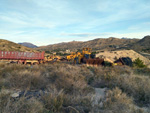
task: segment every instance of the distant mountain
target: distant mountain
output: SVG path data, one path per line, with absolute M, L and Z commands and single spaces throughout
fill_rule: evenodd
M 16 43 L 6 40 L 0 39 L 0 51 L 19 51 L 32 52 L 36 52 L 36 50 L 26 47 Z
M 150 54 L 150 36 L 145 36 L 145 37 L 132 45 L 130 45 L 130 48 L 135 49 L 133 50 L 140 51 L 149 52 Z
M 65 43 L 61 43 L 45 46 L 43 46 L 36 49 L 45 50 L 59 50 L 72 49 L 70 50 L 75 49 L 82 49 L 84 47 L 89 47 L 95 49 L 112 49 L 120 47 L 124 47 L 128 45 L 129 44 L 136 43 L 136 42 L 140 40 L 138 39 L 122 39 L 111 37 L 109 38 L 98 38 L 93 40 L 82 42 L 74 41 Z
M 131 38 L 123 37 L 120 39 L 129 39 Z
M 37 48 L 39 46 L 34 45 L 34 44 L 26 42 L 22 42 L 24 43 L 18 43 L 18 44 L 31 48 Z

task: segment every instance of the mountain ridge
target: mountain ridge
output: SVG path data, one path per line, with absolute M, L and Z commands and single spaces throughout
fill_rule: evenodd
M 18 43 L 18 44 L 31 48 L 37 48 L 39 46 L 36 46 L 36 45 L 29 42 L 21 42 L 23 43 Z
M 148 35 L 146 36 L 137 42 L 132 45 L 130 45 L 130 49 L 131 48 L 137 51 L 141 51 L 150 53 L 150 35 Z
M 108 50 L 125 49 L 132 49 L 136 51 L 142 51 L 150 53 L 150 36 L 148 35 L 141 39 L 122 39 L 113 37 L 105 38 L 97 38 L 92 40 L 86 41 L 78 41 L 64 42 L 55 44 L 51 44 L 46 46 L 41 46 L 37 48 L 29 48 L 24 46 L 7 40 L 1 39 L 0 40 L 0 50 L 3 51 L 27 51 L 31 52 L 38 51 L 50 51 L 57 50 L 61 51 L 62 50 L 66 50 L 68 49 L 73 50 L 82 49 L 84 47 L 88 47 L 93 49 L 94 50 Z
M 93 48 L 102 49 L 114 47 L 120 46 L 120 47 L 130 44 L 135 43 L 140 40 L 138 39 L 121 39 L 113 37 L 108 37 L 110 38 L 97 38 L 92 40 L 86 41 L 74 41 L 62 43 L 48 45 L 46 46 L 41 46 L 36 49 L 47 50 L 55 50 L 59 49 L 63 50 L 68 49 L 80 49 L 84 47 L 88 47 Z

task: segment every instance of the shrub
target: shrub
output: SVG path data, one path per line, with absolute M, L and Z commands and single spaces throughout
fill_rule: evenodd
M 67 93 L 73 94 L 74 93 L 80 93 L 84 90 L 83 89 L 87 87 L 87 84 L 85 80 L 85 76 L 83 76 L 82 72 L 80 67 L 76 66 L 67 65 L 61 64 L 55 64 L 55 67 L 54 65 L 50 65 L 46 67 L 45 68 L 49 71 L 47 75 L 45 75 L 47 79 L 48 79 L 50 84 L 54 84 L 58 90 L 64 89 L 64 92 Z
M 5 108 L 7 105 L 9 99 L 9 95 L 11 94 L 6 94 L 1 92 L 0 95 L 0 113 L 3 113 Z
M 119 87 L 123 92 L 128 94 L 128 95 L 133 97 L 135 102 L 139 105 L 141 106 L 145 106 L 150 103 L 150 80 L 149 76 L 143 76 L 134 74 L 132 68 L 125 66 L 120 67 L 116 66 L 117 67 L 108 67 L 104 68 L 102 67 L 95 68 L 94 73 L 94 74 L 91 79 L 89 76 L 89 79 L 90 85 L 101 88 L 106 87 L 111 89 L 117 87 Z
M 46 113 L 53 112 L 57 113 L 62 112 L 66 113 L 73 112 L 71 113 L 78 112 L 85 113 L 92 112 L 93 108 L 98 109 L 94 112 L 110 113 L 108 112 L 114 113 L 119 111 L 124 113 L 126 109 L 130 113 L 130 111 L 138 113 L 143 111 L 134 111 L 134 109 L 131 109 L 130 105 L 133 106 L 134 102 L 139 106 L 144 106 L 150 104 L 150 80 L 149 76 L 140 76 L 145 74 L 149 75 L 149 69 L 145 68 L 137 68 L 142 73 L 138 74 L 134 74 L 133 68 L 126 66 L 102 67 L 101 66 L 97 67 L 87 67 L 84 65 L 72 66 L 74 65 L 63 64 L 57 63 L 59 64 L 43 64 L 35 66 L 29 67 L 31 66 L 11 64 L 10 65 L 2 64 L 0 70 L 0 88 L 4 87 L 6 89 L 12 91 L 21 90 L 30 90 L 39 91 L 42 96 L 34 96 L 34 95 L 30 98 L 23 97 L 14 99 L 10 98 L 9 94 L 0 94 L 0 112 L 25 112 L 42 112 Z M 94 95 L 94 89 L 90 86 L 97 87 L 106 87 L 110 89 L 107 93 L 106 98 L 104 105 L 101 109 L 100 106 L 94 106 L 94 108 L 91 104 L 91 99 Z M 132 97 L 134 100 L 133 102 Z
M 46 109 L 45 110 L 45 111 L 57 113 L 58 112 L 61 110 L 62 110 L 62 106 L 64 102 L 64 94 L 60 92 L 59 94 L 51 94 L 53 93 L 46 95 L 48 96 L 44 96 L 43 99 L 44 105 Z
M 103 104 L 103 107 L 99 110 L 103 113 L 119 113 L 117 112 L 122 113 L 144 113 L 144 110 L 136 107 L 136 105 L 135 107 L 132 99 L 133 98 L 130 98 L 118 88 L 115 88 L 111 90 L 108 90 L 106 94 L 106 98 Z
M 124 111 L 124 112 L 128 109 L 129 109 L 131 104 L 133 103 L 132 100 L 133 99 L 129 99 L 131 98 L 127 97 L 125 93 L 121 93 L 123 92 L 118 88 L 114 88 L 116 89 L 110 90 L 108 91 L 106 95 L 107 95 L 106 100 L 104 103 L 104 109 L 108 109 L 114 111 L 120 111 L 118 112 Z
M 28 88 L 28 90 L 36 90 L 44 88 L 46 88 L 46 86 L 48 83 L 46 79 L 47 78 L 45 78 L 41 75 L 40 71 L 35 71 L 37 72 L 32 71 L 32 72 L 29 70 L 23 70 L 25 71 L 21 71 L 15 72 L 17 71 L 12 72 L 11 75 L 8 80 L 9 80 L 9 87 L 12 88 L 10 87 L 14 88 L 18 88 L 23 90 Z
M 43 104 L 37 100 L 33 98 L 32 98 L 29 100 L 23 97 L 22 98 L 14 99 L 10 97 L 10 94 L 4 93 L 1 92 L 0 95 L 0 113 L 42 113 L 43 111 Z
M 143 61 L 138 58 L 136 59 L 135 59 L 133 63 L 134 67 L 143 68 L 147 66 L 145 65 L 144 65 Z
M 9 112 L 13 112 L 12 111 L 15 113 L 34 113 L 32 112 L 37 113 L 43 113 L 43 104 L 37 100 L 33 98 L 29 100 L 28 100 L 24 98 L 20 98 L 19 100 L 13 103 L 11 103 L 10 107 L 9 111 L 10 110 Z
M 104 61 L 104 66 L 108 66 L 108 67 L 112 66 L 112 63 L 108 62 L 109 61 Z
M 138 68 L 134 69 L 135 74 L 147 76 L 150 76 L 150 68 Z
M 91 99 L 89 97 L 85 96 L 76 95 L 72 94 L 74 95 L 69 95 L 64 93 L 63 90 L 62 90 L 58 92 L 55 88 L 55 91 L 54 92 L 49 94 L 42 97 L 42 100 L 44 104 L 45 110 L 45 112 L 50 113 L 48 112 L 57 113 L 72 113 L 81 111 L 85 111 L 89 112 L 91 108 Z

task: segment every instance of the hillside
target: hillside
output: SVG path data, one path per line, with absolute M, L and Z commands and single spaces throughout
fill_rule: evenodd
M 73 41 L 71 42 L 64 42 L 56 44 L 54 44 L 46 46 L 41 46 L 38 48 L 36 49 L 42 50 L 40 49 L 45 50 L 56 50 L 61 49 L 59 50 L 68 49 L 75 49 L 80 48 L 80 47 L 82 43 L 82 42 L 77 41 Z
M 31 43 L 27 42 L 22 42 L 24 43 L 17 43 L 26 47 L 33 48 L 35 48 L 39 47 Z
M 134 43 L 140 40 L 136 39 L 122 39 L 111 37 L 109 38 L 100 38 L 88 41 L 82 42 L 74 41 L 66 43 L 62 43 L 45 46 L 37 48 L 39 49 L 46 50 L 56 50 L 61 49 L 59 50 L 68 49 L 80 49 L 84 47 L 90 47 L 94 49 L 113 49 L 121 47 L 125 47 L 129 44 Z
M 144 38 L 138 41 L 132 45 L 130 45 L 130 48 L 135 49 L 133 50 L 140 51 L 149 52 L 150 54 L 150 36 L 145 36 Z
M 104 58 L 108 59 L 107 58 L 111 60 L 111 61 L 115 61 L 115 60 L 120 58 L 121 57 L 130 57 L 132 60 L 133 61 L 138 58 L 139 58 L 145 63 L 143 64 L 149 65 L 150 64 L 150 60 L 143 56 L 132 50 L 123 50 L 119 51 L 107 51 L 101 52 L 97 54 L 96 53 L 96 57 L 100 57 Z
M 36 50 L 26 47 L 16 43 L 9 41 L 1 39 L 0 40 L 0 50 L 3 51 L 21 51 L 32 52 L 36 52 Z

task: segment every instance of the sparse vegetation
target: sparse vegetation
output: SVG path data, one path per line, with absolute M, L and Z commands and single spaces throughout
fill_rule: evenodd
M 103 113 L 111 113 L 109 112 L 115 113 L 119 112 L 120 113 L 144 113 L 144 110 L 136 107 L 134 106 L 132 98 L 129 97 L 118 88 L 113 88 L 115 89 L 110 90 L 106 93 L 107 97 L 106 95 L 106 99 L 104 103 L 104 105 L 101 109 L 103 110 L 99 110 Z
M 46 64 L 30 66 L 24 65 L 11 64 L 7 64 L 1 63 L 0 66 L 0 112 L 15 113 L 19 113 L 21 112 L 26 113 L 30 113 L 34 112 L 39 113 L 78 113 L 90 113 L 88 112 L 95 113 L 101 112 L 104 113 L 115 113 L 119 111 L 121 113 L 127 112 L 130 113 L 149 113 L 148 109 L 150 102 L 150 79 L 147 75 L 150 74 L 150 71 L 146 71 L 146 77 L 143 70 L 138 73 L 137 69 L 125 66 L 105 67 L 88 67 L 84 65 L 74 65 L 76 66 L 65 64 Z M 97 100 L 103 104 L 101 105 L 94 105 L 93 100 L 95 97 L 95 92 L 94 88 L 107 88 L 107 90 L 104 98 Z M 15 98 L 11 95 L 18 91 L 19 90 L 20 97 Z M 147 108 L 146 111 L 143 107 Z
M 105 49 L 109 50 L 113 50 L 119 47 L 119 48 L 123 47 L 123 49 L 126 48 L 126 45 L 135 43 L 139 41 L 138 39 L 125 39 L 127 40 L 111 37 L 110 37 L 106 39 L 104 38 L 98 38 L 93 40 L 81 42 L 79 41 L 74 41 L 70 42 L 62 43 L 55 44 L 42 47 L 39 47 L 38 50 L 55 50 L 57 52 L 68 49 L 75 50 L 73 49 L 78 49 L 80 52 L 79 48 L 80 49 L 84 47 L 89 47 L 93 48 L 94 52 L 96 50 L 105 50 Z
M 20 51 L 33 52 L 38 52 L 36 50 L 26 47 L 16 43 L 6 40 L 0 39 L 0 50 L 3 51 Z
M 133 63 L 134 67 L 143 68 L 147 66 L 145 65 L 144 65 L 143 61 L 138 58 L 136 59 L 135 59 Z

